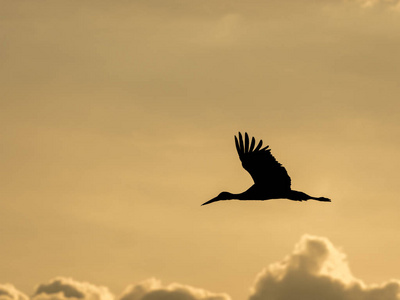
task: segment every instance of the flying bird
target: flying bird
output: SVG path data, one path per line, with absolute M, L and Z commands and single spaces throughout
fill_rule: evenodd
M 271 153 L 269 146 L 262 147 L 264 141 L 260 140 L 257 145 L 253 136 L 250 143 L 248 133 L 245 133 L 244 142 L 240 131 L 237 138 L 235 135 L 235 145 L 244 169 L 249 172 L 255 183 L 249 189 L 239 194 L 235 194 L 228 192 L 222 192 L 216 197 L 202 204 L 204 205 L 223 200 L 261 200 L 280 199 L 280 198 L 298 201 L 314 200 L 327 202 L 331 202 L 330 198 L 320 197 L 313 197 L 301 191 L 296 191 L 291 189 L 291 179 L 286 170 L 274 157 Z

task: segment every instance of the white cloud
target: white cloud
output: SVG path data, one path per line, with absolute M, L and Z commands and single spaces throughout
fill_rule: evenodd
M 0 300 L 28 300 L 28 297 L 24 294 L 16 289 L 13 285 L 9 284 L 0 284 Z
M 60 277 L 51 280 L 47 283 L 41 284 L 37 287 L 32 298 L 32 299 L 37 300 L 70 300 L 74 299 L 91 300 L 112 300 L 115 298 L 113 296 L 106 287 L 98 286 L 85 282 L 79 282 L 74 280 L 70 278 Z
M 164 287 L 159 280 L 153 279 L 149 279 L 138 284 L 127 287 L 121 296 L 119 300 L 230 300 L 231 298 L 226 294 L 218 294 L 207 291 L 203 289 L 196 288 L 189 286 L 176 283 L 171 284 Z
M 305 235 L 295 247 L 294 251 L 288 256 L 281 261 L 272 264 L 264 270 L 257 276 L 250 300 L 289 300 L 308 299 L 341 300 L 396 300 L 400 299 L 400 281 L 393 280 L 379 285 L 367 285 L 360 280 L 354 277 L 351 273 L 344 253 L 338 249 L 334 247 L 328 239 L 314 236 Z

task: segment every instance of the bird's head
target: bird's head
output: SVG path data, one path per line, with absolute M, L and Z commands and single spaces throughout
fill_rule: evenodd
M 218 196 L 202 204 L 203 205 L 209 204 L 217 201 L 223 200 L 227 200 L 232 199 L 232 194 L 228 192 L 221 192 Z

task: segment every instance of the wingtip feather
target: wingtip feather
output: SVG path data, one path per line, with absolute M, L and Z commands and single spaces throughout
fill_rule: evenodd
M 245 145 L 244 152 L 247 153 L 249 152 L 249 137 L 246 131 L 245 133 Z
M 263 142 L 264 141 L 260 140 L 257 146 L 254 150 L 255 151 L 259 151 L 263 144 Z
M 254 149 L 255 143 L 255 139 L 253 136 L 252 138 L 250 147 L 249 152 L 252 152 Z
M 243 138 L 241 133 L 239 131 L 239 143 L 240 151 L 243 152 L 244 152 Z
M 235 144 L 237 151 L 239 155 L 239 157 L 241 153 L 239 144 L 238 139 L 235 135 L 234 139 L 235 137 Z

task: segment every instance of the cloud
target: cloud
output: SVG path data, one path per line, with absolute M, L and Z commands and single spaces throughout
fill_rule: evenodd
M 113 300 L 114 298 L 110 292 L 107 287 L 98 286 L 85 282 L 79 282 L 74 280 L 70 278 L 61 277 L 57 277 L 47 283 L 41 284 L 37 287 L 32 298 L 32 299 L 37 300 L 70 300 L 74 299 L 91 300 Z
M 0 300 L 28 300 L 28 297 L 23 293 L 17 290 L 13 285 L 9 284 L 0 284 Z
M 393 280 L 379 285 L 367 285 L 360 280 L 354 277 L 350 271 L 345 254 L 340 250 L 334 247 L 328 239 L 309 235 L 305 235 L 295 247 L 294 251 L 288 256 L 281 261 L 272 264 L 261 272 L 258 275 L 249 300 L 277 300 L 315 299 L 334 300 L 396 300 L 400 299 L 400 281 Z
M 119 300 L 232 300 L 228 295 L 221 293 L 213 293 L 202 289 L 176 283 L 165 286 L 163 286 L 159 280 L 152 278 L 142 282 L 128 286 L 124 291 L 121 296 L 117 298 Z M 116 299 L 110 292 L 106 287 L 97 286 L 86 282 L 79 282 L 70 278 L 58 277 L 44 284 L 38 285 L 31 300 L 112 300 Z M 27 298 L 23 299 L 12 298 L 16 300 L 27 300 Z
M 212 293 L 203 289 L 196 288 L 189 286 L 176 283 L 171 284 L 167 286 L 163 286 L 159 280 L 153 279 L 149 279 L 138 284 L 127 287 L 121 296 L 119 300 L 229 300 L 231 299 L 228 295 L 224 294 L 220 294 Z
M 356 0 L 356 2 L 360 3 L 363 7 L 367 8 L 372 7 L 376 7 L 395 8 L 399 8 L 400 6 L 400 1 L 398 0 Z
M 308 235 L 304 235 L 295 246 L 293 251 L 282 260 L 271 264 L 259 273 L 251 290 L 248 300 L 344 300 L 400 300 L 400 280 L 392 280 L 379 284 L 368 285 L 353 275 L 350 270 L 345 253 L 333 245 L 327 238 Z M 182 300 L 231 300 L 230 295 L 223 293 L 214 293 L 203 289 L 177 283 L 163 285 L 160 280 L 153 278 L 128 286 L 119 297 L 115 297 L 106 287 L 98 286 L 85 282 L 79 282 L 70 278 L 58 277 L 40 285 L 35 290 L 31 300 Z M 0 300 L 27 300 L 30 298 L 9 284 L 0 285 Z

